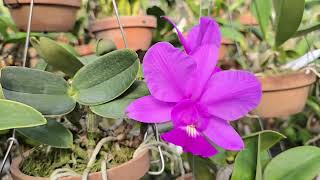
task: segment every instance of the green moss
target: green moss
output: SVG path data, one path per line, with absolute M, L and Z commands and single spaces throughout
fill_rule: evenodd
M 78 174 L 82 174 L 86 167 L 89 158 L 84 156 L 85 150 L 80 147 L 76 147 L 74 150 L 60 149 L 52 149 L 48 152 L 46 152 L 46 148 L 38 148 L 31 154 L 25 160 L 20 167 L 23 173 L 32 176 L 45 177 L 49 177 L 55 169 L 64 168 L 68 168 L 78 173 Z M 132 159 L 134 148 L 123 147 L 113 143 L 105 145 L 101 150 L 94 165 L 93 166 L 91 172 L 97 172 L 101 170 L 101 161 L 105 158 L 103 157 L 108 157 L 109 162 L 106 167 L 111 168 L 124 163 Z

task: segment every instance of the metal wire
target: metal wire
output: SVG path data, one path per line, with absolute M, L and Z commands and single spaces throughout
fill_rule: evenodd
M 34 0 L 31 0 L 30 2 L 29 15 L 28 19 L 27 34 L 25 44 L 25 46 L 23 60 L 23 67 L 27 66 L 26 65 L 28 51 L 30 38 L 31 25 L 32 21 L 33 10 L 34 4 Z
M 7 160 L 8 160 L 10 153 L 14 144 L 18 145 L 18 141 L 15 138 L 15 129 L 13 129 L 12 137 L 8 139 L 9 145 L 6 152 L 1 165 L 0 168 L 0 174 L 1 174 L 3 170 Z
M 116 17 L 120 30 L 125 46 L 125 48 L 128 48 L 128 44 L 125 34 L 123 27 L 121 23 L 120 17 L 119 14 L 117 5 L 115 0 L 112 0 L 114 9 L 115 11 Z
M 153 175 L 159 175 L 163 173 L 165 169 L 165 165 L 164 158 L 161 146 L 159 145 L 158 144 L 158 149 L 161 163 L 161 167 L 159 171 L 149 171 L 148 174 Z M 159 132 L 156 124 L 153 124 L 152 126 L 153 132 L 155 136 L 157 142 L 158 141 L 159 143 L 160 139 Z M 145 138 L 147 137 L 147 133 L 146 131 Z

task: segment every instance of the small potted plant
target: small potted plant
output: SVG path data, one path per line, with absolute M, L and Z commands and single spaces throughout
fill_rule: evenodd
M 34 6 L 32 18 L 31 31 L 40 32 L 66 32 L 72 30 L 75 23 L 78 9 L 80 9 L 81 5 L 81 0 L 63 0 L 65 1 L 57 0 L 34 0 Z M 24 31 L 27 31 L 27 26 L 29 14 L 29 11 L 31 0 L 3 0 L 4 5 L 8 7 L 12 17 L 18 28 Z
M 291 38 L 304 35 L 315 30 L 314 28 L 300 31 L 298 29 L 301 23 L 305 6 L 304 0 L 295 1 L 294 3 L 284 0 L 279 8 L 275 8 L 274 30 L 275 30 L 274 34 L 270 34 L 271 19 L 272 9 L 271 1 L 257 1 L 254 3 L 254 7 L 259 18 L 258 19 L 264 42 L 260 42 L 264 47 L 262 50 L 263 52 L 258 56 L 258 60 L 253 60 L 253 66 L 252 70 L 256 72 L 262 84 L 264 94 L 261 103 L 255 111 L 256 114 L 262 117 L 285 117 L 302 111 L 305 105 L 310 87 L 316 80 L 316 76 L 311 70 L 303 70 L 309 63 L 318 58 L 318 55 L 313 56 L 313 50 L 297 60 L 307 62 L 297 68 L 291 64 L 297 62 L 291 60 L 298 56 L 290 56 L 290 50 L 295 52 L 295 47 L 300 43 L 291 43 L 291 48 L 284 43 Z M 276 0 L 274 6 L 278 7 Z M 269 47 L 268 49 L 264 48 Z
M 135 50 L 147 50 L 151 43 L 153 35 L 153 30 L 156 28 L 157 24 L 156 18 L 153 16 L 144 15 L 145 12 L 142 11 L 142 2 L 138 0 L 131 1 L 127 0 L 123 0 L 121 1 L 117 1 L 119 6 L 120 20 L 123 26 L 126 38 L 128 42 L 128 48 Z M 95 35 L 97 39 L 108 39 L 114 41 L 118 49 L 124 48 L 125 46 L 119 27 L 116 17 L 114 16 L 114 12 L 112 4 L 112 0 L 101 0 L 99 6 L 99 10 L 98 19 L 91 23 L 91 30 Z
M 29 109 L 36 109 L 38 119 L 42 120 L 37 127 L 25 128 L 36 125 L 27 120 L 35 116 L 29 117 L 28 111 L 24 111 L 23 115 L 29 125 L 12 125 L 5 128 L 18 128 L 17 132 L 28 139 L 32 140 L 38 147 L 25 153 L 26 159 L 17 158 L 12 162 L 11 171 L 14 180 L 39 179 L 47 179 L 51 175 L 52 179 L 69 176 L 64 179 L 79 179 L 83 178 L 98 179 L 106 176 L 110 179 L 138 179 L 145 175 L 150 165 L 148 148 L 142 148 L 149 144 L 143 140 L 145 129 L 143 124 L 137 124 L 125 117 L 125 109 L 127 104 L 139 97 L 149 94 L 144 82 L 136 80 L 139 67 L 138 56 L 134 51 L 127 49 L 112 51 L 95 58 L 89 63 L 83 59 L 79 58 L 59 44 L 52 40 L 43 37 L 38 40 L 33 38 L 32 43 L 42 58 L 51 66 L 62 73 L 56 74 L 36 69 L 17 67 L 6 67 L 1 70 L 1 83 L 4 96 L 15 104 L 25 103 Z M 70 123 L 68 128 L 61 124 L 62 119 Z M 102 108 L 110 111 L 102 111 L 104 116 L 99 116 Z M 48 124 L 42 125 L 45 120 L 41 119 L 44 115 Z M 10 119 L 10 114 L 5 117 Z M 16 121 L 19 121 L 18 113 Z M 15 113 L 10 113 L 15 116 Z

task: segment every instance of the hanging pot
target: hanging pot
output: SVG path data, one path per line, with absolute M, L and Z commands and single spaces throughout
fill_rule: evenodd
M 228 52 L 228 47 L 235 44 L 234 43 L 232 40 L 231 40 L 227 38 L 224 38 L 224 36 L 221 40 L 221 44 L 219 52 L 219 60 L 225 60 L 226 57 Z
M 300 112 L 304 109 L 310 88 L 312 84 L 316 81 L 316 77 L 314 73 L 307 74 L 303 71 L 299 71 L 283 75 L 272 76 L 266 77 L 259 77 L 260 82 L 261 81 L 263 93 L 262 99 L 257 109 L 253 113 L 261 117 L 265 118 L 282 117 L 286 117 Z
M 107 175 L 109 180 L 138 180 L 144 176 L 148 171 L 150 166 L 150 160 L 149 153 L 148 151 L 144 151 L 136 157 L 125 163 L 113 168 L 107 170 Z M 22 157 L 18 157 L 13 160 L 10 170 L 11 170 L 11 174 L 13 178 L 13 180 L 49 180 L 49 178 L 35 177 L 24 174 L 20 171 L 19 167 L 22 161 Z M 101 172 L 94 172 L 96 173 L 91 173 L 88 178 L 88 179 L 93 180 L 102 180 L 102 176 Z M 83 178 L 80 176 L 71 176 L 69 177 L 59 178 L 59 180 L 80 180 Z M 29 155 L 31 151 L 29 151 L 24 154 L 25 157 Z
M 157 21 L 155 17 L 151 16 L 121 16 L 120 19 L 124 29 L 126 38 L 128 42 L 128 47 L 133 50 L 147 50 L 150 45 L 152 40 L 153 32 L 157 25 Z M 118 49 L 126 48 L 122 38 L 121 33 L 116 17 L 106 17 L 108 18 L 101 19 L 94 21 L 91 25 L 91 30 L 95 35 L 97 39 L 108 39 L 114 41 Z
M 239 20 L 241 24 L 246 26 L 259 25 L 259 24 L 256 18 L 252 14 L 249 10 L 248 12 L 244 12 L 246 13 L 240 15 Z
M 32 17 L 31 31 L 36 32 L 66 32 L 72 30 L 76 20 L 77 11 L 81 5 L 81 0 L 34 0 L 33 16 Z M 29 13 L 29 9 L 31 0 L 3 0 L 4 4 L 8 7 L 11 15 L 15 23 L 20 30 L 26 31 L 28 22 Z

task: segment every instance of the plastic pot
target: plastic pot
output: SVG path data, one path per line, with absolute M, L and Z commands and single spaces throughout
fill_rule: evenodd
M 157 21 L 155 17 L 151 16 L 121 16 L 120 19 L 124 29 L 126 38 L 128 42 L 128 47 L 133 50 L 147 50 L 152 42 L 153 31 L 157 25 Z M 91 30 L 95 35 L 97 39 L 108 39 L 114 41 L 118 49 L 126 48 L 125 46 L 118 23 L 116 17 L 110 17 L 101 19 L 94 21 L 91 25 Z
M 72 30 L 76 20 L 77 11 L 81 5 L 81 0 L 34 0 L 34 5 L 33 14 L 32 18 L 31 31 L 38 32 L 66 32 Z M 20 30 L 26 31 L 28 22 L 30 2 L 32 0 L 4 0 L 4 4 L 8 7 L 11 15 L 15 23 Z
M 150 166 L 150 162 L 149 151 L 144 151 L 136 157 L 129 161 L 116 167 L 107 170 L 107 175 L 109 180 L 138 180 L 144 176 L 148 171 Z M 21 157 L 16 157 L 13 161 L 10 168 L 12 177 L 13 177 L 13 180 L 49 180 L 49 178 L 37 177 L 29 176 L 24 174 L 20 171 L 19 167 L 22 161 Z M 93 180 L 102 180 L 102 176 L 100 171 L 95 173 L 91 173 L 88 178 L 88 179 Z M 58 180 L 80 180 L 83 178 L 80 176 L 73 176 L 69 177 L 61 178 Z M 29 151 L 24 154 L 25 157 L 29 155 L 31 151 Z
M 306 74 L 304 71 L 300 71 L 287 74 L 275 76 L 263 77 L 258 77 L 262 84 L 263 95 L 260 103 L 256 110 L 253 111 L 253 113 L 261 117 L 265 118 L 282 117 L 286 117 L 300 112 L 304 109 L 311 85 L 316 81 L 316 75 L 313 73 Z

